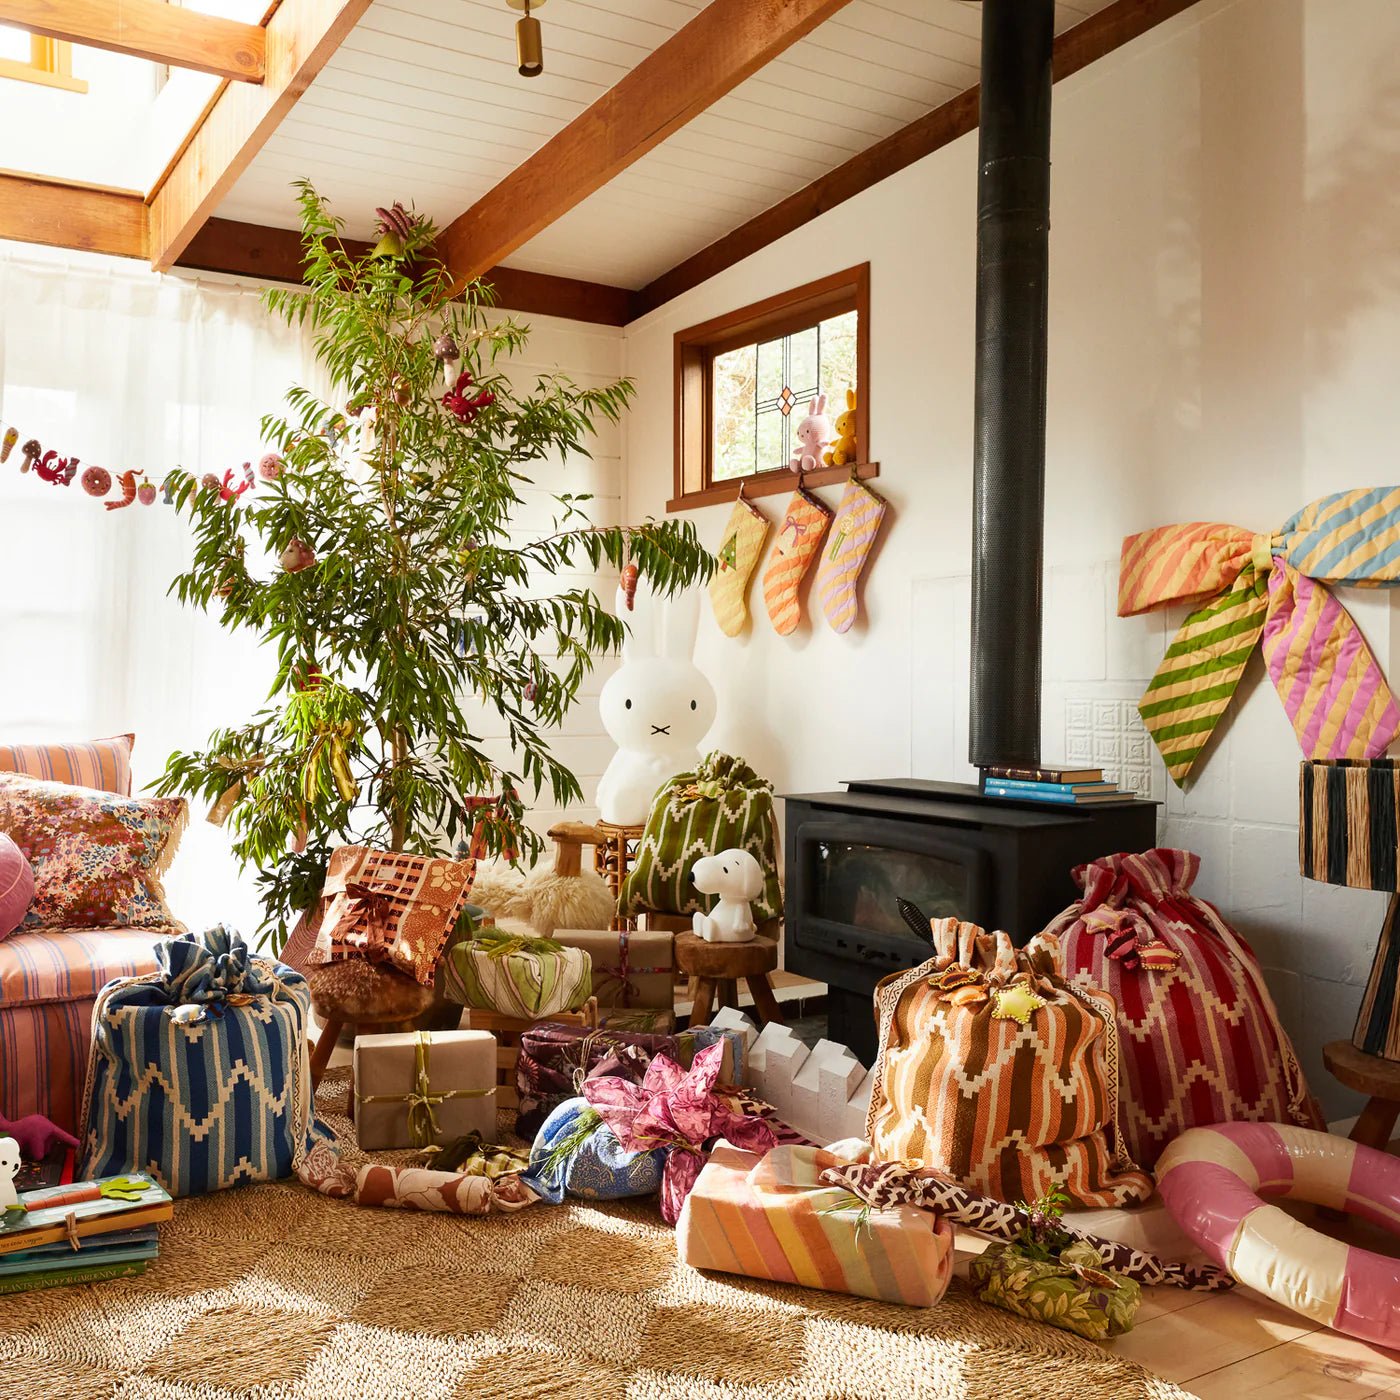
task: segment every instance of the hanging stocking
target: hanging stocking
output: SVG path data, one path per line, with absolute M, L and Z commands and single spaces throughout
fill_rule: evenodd
M 853 477 L 846 486 L 830 531 L 830 544 L 824 551 L 818 574 L 817 585 L 823 611 L 834 632 L 845 633 L 853 626 L 858 610 L 857 583 L 869 556 L 886 508 L 886 502 L 862 482 Z
M 766 568 L 763 581 L 765 605 L 775 631 L 782 636 L 791 635 L 801 620 L 800 584 L 816 557 L 825 533 L 832 520 L 832 510 L 800 487 L 789 499 L 775 548 Z
M 747 591 L 770 527 L 768 519 L 741 494 L 737 500 L 725 527 L 718 556 L 719 566 L 709 585 L 711 601 L 721 631 L 728 636 L 737 636 L 743 629 L 748 618 Z

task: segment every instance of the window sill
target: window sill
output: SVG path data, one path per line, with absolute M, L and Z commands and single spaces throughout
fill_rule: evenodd
M 791 493 L 797 486 L 800 478 L 792 470 L 776 470 L 761 474 L 719 483 L 668 501 L 665 510 L 670 514 L 732 502 L 738 497 L 741 485 L 747 498 Z M 827 467 L 803 473 L 800 479 L 802 486 L 819 487 L 842 483 L 853 475 L 864 481 L 879 477 L 879 463 L 863 462 L 850 467 Z
M 77 94 L 87 94 L 89 86 L 86 80 L 74 78 L 69 75 L 53 73 L 12 59 L 0 59 L 0 78 L 31 83 Z

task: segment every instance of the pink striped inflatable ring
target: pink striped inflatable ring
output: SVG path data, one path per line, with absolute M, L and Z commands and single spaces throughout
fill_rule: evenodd
M 1186 1131 L 1168 1147 L 1157 1165 L 1158 1187 L 1168 1210 L 1195 1243 L 1240 1281 L 1314 1321 L 1373 1344 L 1400 1348 L 1400 1260 L 1349 1246 L 1306 1227 L 1261 1197 L 1293 1199 L 1350 1212 L 1385 1228 L 1400 1232 L 1400 1159 L 1337 1136 L 1281 1124 L 1230 1123 Z

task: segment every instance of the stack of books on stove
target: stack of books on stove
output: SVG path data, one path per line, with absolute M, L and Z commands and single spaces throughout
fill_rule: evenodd
M 171 1218 L 174 1203 L 168 1193 L 151 1178 L 135 1172 L 129 1176 L 74 1183 L 20 1193 L 21 1207 L 0 1211 L 0 1295 L 65 1285 L 96 1282 L 142 1274 L 158 1253 L 157 1222 Z
M 981 769 L 984 795 L 1010 800 L 1039 802 L 1056 805 L 1083 805 L 1128 801 L 1134 799 L 1135 793 L 1119 789 L 1113 781 L 1105 779 L 1100 768 L 1026 767 L 992 765 Z

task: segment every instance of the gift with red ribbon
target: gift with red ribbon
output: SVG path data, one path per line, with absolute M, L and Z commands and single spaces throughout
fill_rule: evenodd
M 593 994 L 597 997 L 604 1024 L 615 1024 L 622 1012 L 674 1013 L 674 935 L 665 931 L 611 930 L 556 930 L 555 939 L 564 946 L 582 949 L 591 957 L 593 968 Z

